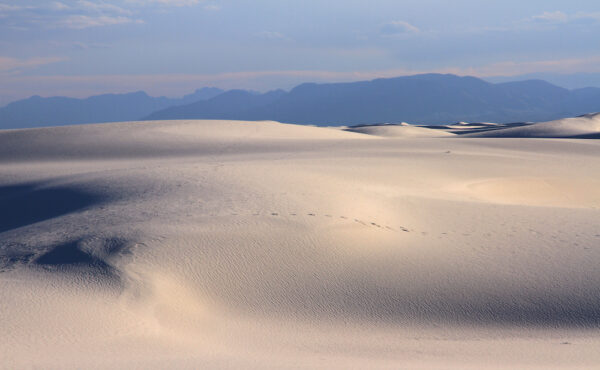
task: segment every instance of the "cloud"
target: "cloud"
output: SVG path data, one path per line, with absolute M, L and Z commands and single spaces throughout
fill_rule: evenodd
M 262 31 L 255 34 L 257 37 L 270 40 L 281 40 L 286 39 L 286 36 L 279 32 L 273 31 Z
M 88 0 L 67 0 L 53 1 L 25 0 L 19 5 L 10 5 L 0 2 L 0 18 L 4 19 L 4 23 L 0 27 L 7 26 L 13 29 L 44 28 L 59 28 L 82 29 L 92 27 L 97 27 L 144 23 L 140 16 L 144 13 L 144 9 L 194 6 L 204 2 L 203 0 L 104 0 L 100 1 Z M 206 10 L 218 10 L 217 4 L 206 5 Z
M 181 7 L 182 6 L 190 6 L 199 4 L 201 2 L 198 0 L 151 0 L 152 2 L 159 3 L 164 5 Z
M 44 65 L 54 63 L 66 60 L 65 58 L 59 57 L 40 57 L 24 59 L 20 59 L 8 57 L 4 57 L 0 56 L 0 72 L 5 73 L 9 72 L 13 73 L 17 73 L 24 70 L 29 69 L 35 68 Z
M 221 7 L 217 5 L 213 4 L 209 4 L 204 6 L 204 9 L 210 11 L 217 11 L 221 9 Z
M 403 35 L 419 33 L 420 29 L 413 25 L 405 21 L 394 21 L 386 24 L 380 29 L 380 34 L 385 37 L 390 37 L 403 36 Z
M 139 6 L 148 6 L 157 5 L 173 7 L 181 7 L 199 5 L 202 1 L 200 0 L 124 0 L 128 3 L 135 4 Z
M 548 22 L 564 22 L 568 21 L 569 17 L 568 15 L 560 11 L 557 11 L 553 12 L 543 12 L 542 14 L 531 17 L 531 20 L 535 21 Z
M 133 19 L 128 17 L 120 16 L 112 17 L 114 16 L 98 16 L 76 15 L 69 15 L 53 23 L 53 27 L 61 27 L 75 29 L 82 29 L 94 27 L 125 24 L 132 23 L 143 23 L 143 21 L 139 19 Z
M 527 20 L 534 23 L 549 24 L 561 24 L 586 21 L 591 21 L 600 22 L 600 12 L 579 12 L 571 14 L 568 14 L 561 11 L 556 11 L 550 12 L 546 11 L 538 15 L 535 15 Z
M 71 9 L 71 7 L 63 3 L 55 1 L 50 4 L 50 7 L 55 10 L 60 11 L 67 10 Z
M 594 56 L 583 58 L 573 58 L 550 60 L 527 61 L 525 62 L 507 61 L 495 63 L 485 66 L 464 70 L 466 72 L 476 76 L 488 77 L 491 76 L 511 76 L 531 73 L 544 72 L 564 73 L 593 72 L 600 72 L 600 56 Z
M 100 13 L 121 14 L 126 15 L 130 15 L 134 13 L 131 10 L 123 8 L 119 6 L 112 4 L 104 2 L 95 2 L 84 0 L 79 0 L 77 3 L 77 8 L 89 11 Z

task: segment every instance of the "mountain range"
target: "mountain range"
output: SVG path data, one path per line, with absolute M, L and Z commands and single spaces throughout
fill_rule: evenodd
M 178 99 L 162 97 L 150 97 L 144 91 L 122 94 L 105 94 L 82 99 L 63 97 L 51 97 L 45 98 L 38 96 L 33 96 L 29 98 L 11 103 L 0 109 L 0 128 L 24 128 L 91 123 L 126 121 L 136 120 L 151 113 L 171 106 L 187 104 L 216 96 L 225 91 L 217 88 L 203 88 L 197 90 L 193 93 Z
M 565 89 L 541 80 L 532 80 L 502 83 L 492 83 L 473 77 L 462 77 L 446 74 L 423 74 L 419 75 L 359 82 L 322 84 L 308 83 L 297 86 L 290 91 L 276 90 L 262 94 L 241 90 L 220 91 L 216 89 L 202 89 L 182 99 L 152 98 L 142 92 L 120 95 L 104 95 L 87 99 L 51 98 L 34 97 L 10 104 L 0 110 L 0 128 L 32 127 L 46 125 L 134 120 L 193 119 L 272 120 L 289 123 L 339 126 L 403 121 L 419 124 L 441 124 L 459 121 L 484 122 L 503 122 L 545 121 L 600 111 L 600 88 Z

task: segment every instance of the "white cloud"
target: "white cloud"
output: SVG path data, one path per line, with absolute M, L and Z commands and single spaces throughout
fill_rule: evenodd
M 116 5 L 104 2 L 95 2 L 84 0 L 79 0 L 77 3 L 77 7 L 84 10 L 100 13 L 106 13 L 117 14 L 130 15 L 133 13 L 131 10 L 125 9 Z
M 385 37 L 392 37 L 418 33 L 420 32 L 420 29 L 413 25 L 405 21 L 395 21 L 385 24 L 381 29 L 381 35 Z
M 76 15 L 70 15 L 68 16 L 56 21 L 53 25 L 55 27 L 61 27 L 75 29 L 83 29 L 93 27 L 134 23 L 144 23 L 140 20 L 122 16 L 98 16 Z

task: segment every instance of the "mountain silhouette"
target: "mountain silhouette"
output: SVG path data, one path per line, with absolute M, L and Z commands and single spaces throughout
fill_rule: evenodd
M 231 90 L 212 98 L 185 105 L 171 107 L 152 114 L 143 118 L 148 120 L 181 119 L 199 118 L 206 119 L 223 119 L 221 118 L 244 120 L 253 112 L 276 102 L 287 94 L 284 90 L 277 90 L 261 94 L 251 92 L 242 90 Z
M 151 114 L 144 119 L 209 119 L 274 120 L 288 123 L 326 125 L 349 125 L 404 121 L 413 123 L 438 124 L 460 121 L 491 121 L 495 122 L 542 121 L 583 114 L 600 110 L 600 88 L 569 90 L 538 80 L 493 84 L 474 77 L 462 77 L 438 74 L 419 75 L 359 82 L 322 84 L 308 83 L 299 86 L 286 93 L 266 93 L 262 105 L 256 106 L 261 97 L 253 95 L 237 96 L 228 103 L 223 95 L 199 103 L 174 107 Z M 269 99 L 278 96 L 273 102 Z
M 223 91 L 215 88 L 202 89 L 180 99 L 154 98 L 143 92 L 127 94 L 107 94 L 84 99 L 35 97 L 12 103 L 0 110 L 0 128 L 17 128 L 101 122 L 136 120 L 206 119 L 250 120 L 272 120 L 289 123 L 339 126 L 393 122 L 408 122 L 418 124 L 444 124 L 458 121 L 506 123 L 510 122 L 545 121 L 600 111 L 600 88 L 565 89 L 541 80 L 530 80 L 494 84 L 475 77 L 463 77 L 447 74 L 422 74 L 411 76 L 348 83 L 302 84 L 289 91 L 275 90 L 263 94 L 242 90 Z
M 123 94 L 107 94 L 95 96 L 85 99 L 81 99 L 62 97 L 52 97 L 46 98 L 35 96 L 9 104 L 0 110 L 0 128 L 25 128 L 47 126 L 56 126 L 74 124 L 109 122 L 136 120 L 154 111 L 177 105 L 182 105 L 210 98 L 223 93 L 223 90 L 215 88 L 203 88 L 196 91 L 179 99 L 172 99 L 164 97 L 150 97 L 144 92 L 138 92 Z

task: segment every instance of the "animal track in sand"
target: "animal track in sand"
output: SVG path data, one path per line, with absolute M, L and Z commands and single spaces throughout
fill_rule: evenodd
M 356 218 L 350 218 L 344 215 L 336 216 L 329 214 L 323 214 L 322 217 L 333 219 L 338 218 L 344 220 L 348 220 L 352 219 L 355 223 L 359 223 L 360 225 L 374 227 L 381 229 L 385 229 L 396 232 L 400 230 L 404 232 L 410 232 L 412 231 L 402 226 L 395 228 L 390 226 L 378 224 L 379 223 L 368 221 L 364 221 L 360 219 Z M 277 212 L 268 212 L 264 213 L 258 212 L 252 212 L 251 215 L 256 217 L 258 216 L 285 217 L 285 213 Z M 297 217 L 302 214 L 311 217 L 320 217 L 317 213 L 312 212 L 306 213 L 302 213 L 295 212 L 286 214 L 292 217 Z M 229 215 L 234 216 L 243 216 L 243 214 L 235 212 L 230 212 Z

